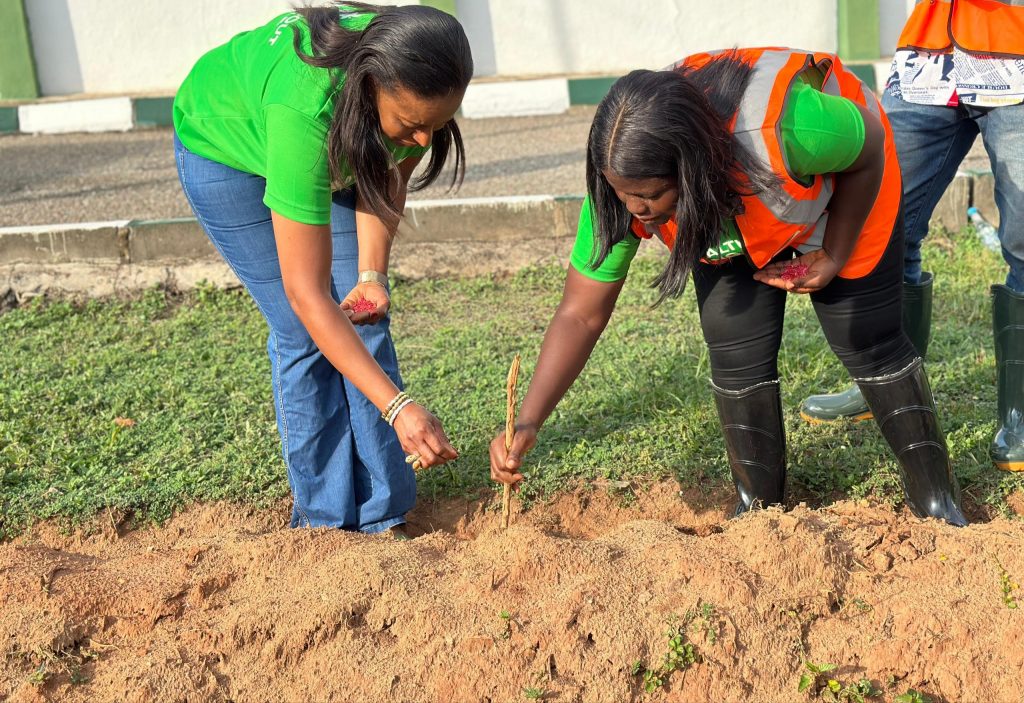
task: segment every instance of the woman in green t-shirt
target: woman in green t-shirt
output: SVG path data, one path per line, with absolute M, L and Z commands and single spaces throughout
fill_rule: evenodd
M 388 257 L 407 193 L 434 182 L 454 150 L 453 186 L 462 180 L 465 153 L 454 117 L 474 70 L 469 44 L 461 25 L 448 14 L 423 6 L 380 7 L 351 2 L 338 6 L 297 10 L 235 37 L 201 57 L 180 88 L 174 102 L 175 149 L 180 181 L 195 215 L 213 243 L 248 290 L 268 323 L 274 402 L 293 499 L 292 526 L 333 526 L 376 533 L 402 524 L 415 501 L 414 468 L 434 466 L 458 457 L 436 418 L 404 393 L 389 329 Z M 410 184 L 411 174 L 428 149 L 431 157 L 422 174 Z
M 778 364 L 787 293 L 808 293 L 828 342 L 863 390 L 900 465 L 907 503 L 916 514 L 965 526 L 958 489 L 921 361 L 901 328 L 902 242 L 899 171 L 889 127 L 872 93 L 831 54 L 778 48 L 754 48 L 693 55 L 666 71 L 635 71 L 616 82 L 599 106 L 589 135 L 587 157 L 587 196 L 562 300 L 546 333 L 532 381 L 517 418 L 511 450 L 506 452 L 503 433 L 491 441 L 491 477 L 506 483 L 517 483 L 523 454 L 534 446 L 539 430 L 586 363 L 613 310 L 631 260 L 641 239 L 657 236 L 670 248 L 668 263 L 654 282 L 664 297 L 679 295 L 692 274 L 711 369 L 712 387 L 737 492 L 736 514 L 785 501 L 786 452 Z M 650 353 L 666 357 L 673 352 L 650 339 Z

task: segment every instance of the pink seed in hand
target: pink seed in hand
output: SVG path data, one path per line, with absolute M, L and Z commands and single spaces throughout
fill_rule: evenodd
M 805 276 L 808 272 L 809 268 L 806 264 L 798 263 L 792 263 L 785 266 L 781 274 L 781 278 L 786 281 L 791 281 Z
M 357 313 L 370 312 L 374 312 L 377 306 L 373 302 L 365 298 L 363 298 L 356 301 L 352 306 L 352 310 Z

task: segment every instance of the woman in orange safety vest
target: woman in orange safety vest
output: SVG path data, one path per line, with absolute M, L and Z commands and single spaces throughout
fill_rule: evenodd
M 588 197 L 584 205 L 563 298 L 547 331 L 533 378 L 519 414 L 512 449 L 506 453 L 502 434 L 491 445 L 492 477 L 505 483 L 517 483 L 522 457 L 535 444 L 538 431 L 586 363 L 613 310 L 639 241 L 657 236 L 669 249 L 668 263 L 655 282 L 663 298 L 680 294 L 692 274 L 712 371 L 712 387 L 738 497 L 735 513 L 784 501 L 786 460 L 777 363 L 787 293 L 808 293 L 831 347 L 862 386 L 899 461 L 908 506 L 919 516 L 941 518 L 954 525 L 967 524 L 921 360 L 901 329 L 899 295 L 902 273 L 899 169 L 888 123 L 875 98 L 832 54 L 777 48 L 755 48 L 693 55 L 666 71 L 635 71 L 616 82 L 597 110 L 587 146 Z M 652 352 L 665 354 L 652 340 Z

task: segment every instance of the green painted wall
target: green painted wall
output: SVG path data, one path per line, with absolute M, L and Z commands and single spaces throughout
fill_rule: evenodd
M 19 129 L 19 124 L 18 111 L 16 107 L 0 107 L 0 133 L 17 132 Z
M 25 99 L 37 98 L 39 94 L 34 62 L 23 0 L 0 0 L 0 29 L 3 33 L 3 38 L 0 42 L 0 100 Z
M 568 86 L 571 105 L 596 105 L 605 97 L 611 86 L 617 79 L 617 77 L 599 77 L 595 78 L 586 78 L 568 79 Z
M 879 0 L 838 0 L 837 11 L 838 53 L 842 60 L 851 60 L 875 59 L 879 58 L 880 29 Z
M 134 116 L 135 127 L 171 126 L 172 122 L 173 97 L 158 97 L 156 98 L 137 98 L 133 100 Z
M 457 17 L 456 4 L 456 0 L 420 0 L 421 5 L 432 7 L 440 10 Z

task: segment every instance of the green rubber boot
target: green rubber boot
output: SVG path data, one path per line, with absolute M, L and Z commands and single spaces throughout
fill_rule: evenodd
M 995 285 L 991 288 L 993 300 L 993 319 L 997 372 L 998 410 L 1000 427 L 989 449 L 990 456 L 997 468 L 1009 471 L 1024 471 L 1024 294 L 1016 293 L 1004 285 Z
M 930 338 L 930 330 L 932 310 L 932 294 L 933 274 L 923 271 L 920 284 L 903 284 L 903 300 L 902 319 L 904 329 L 921 358 L 925 358 Z M 857 386 L 853 385 L 840 393 L 812 395 L 803 402 L 800 409 L 800 415 L 806 421 L 813 424 L 833 422 L 845 419 L 857 421 L 871 419 L 873 415 Z

